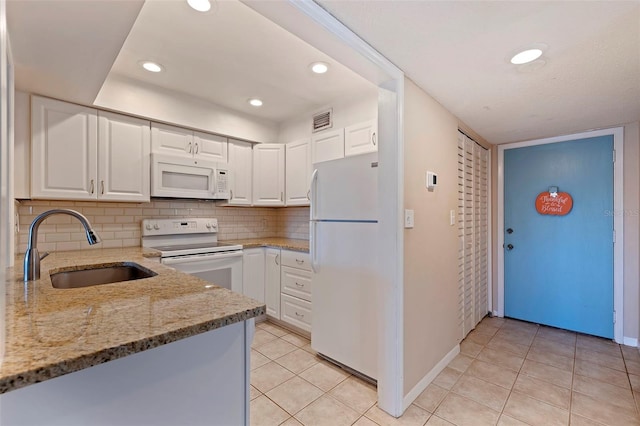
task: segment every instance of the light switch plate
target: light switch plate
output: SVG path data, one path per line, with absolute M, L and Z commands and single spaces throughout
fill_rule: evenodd
M 413 228 L 414 226 L 414 210 L 409 209 L 405 209 L 405 228 Z

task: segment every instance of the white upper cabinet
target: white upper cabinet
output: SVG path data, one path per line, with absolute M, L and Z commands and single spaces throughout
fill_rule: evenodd
M 308 206 L 310 202 L 309 196 L 311 169 L 311 165 L 310 146 L 309 139 L 302 139 L 302 140 L 291 142 L 286 145 L 286 163 L 285 192 L 286 196 L 285 203 L 288 206 Z
M 252 143 L 230 139 L 229 142 L 229 168 L 231 176 L 230 183 L 230 198 L 225 204 L 229 205 L 248 206 L 252 205 Z
M 136 201 L 141 202 L 150 200 L 150 122 L 131 117 L 100 111 L 98 115 L 98 198 L 103 200 Z
M 377 120 L 372 120 L 370 121 L 364 122 L 345 127 L 344 132 L 345 138 L 344 142 L 345 156 L 350 156 L 373 152 L 377 151 L 378 140 L 377 139 Z
M 227 153 L 228 149 L 228 145 L 227 138 L 225 137 L 200 132 L 196 132 L 183 128 L 157 123 L 152 123 L 152 152 L 179 156 L 191 158 L 194 157 L 205 158 L 211 161 L 227 163 L 228 159 Z
M 324 131 L 312 135 L 311 140 L 311 149 L 312 163 L 317 163 L 342 158 L 345 156 L 344 145 L 344 129 L 340 128 L 341 129 Z
M 149 201 L 150 187 L 149 179 L 150 175 L 149 155 L 150 149 L 150 122 L 140 119 L 104 112 L 60 101 L 32 96 L 32 161 L 31 198 L 38 199 L 136 201 Z
M 32 163 L 31 194 L 32 198 L 81 200 L 96 199 L 97 161 L 97 110 L 50 99 L 33 96 L 32 101 Z
M 194 155 L 201 158 L 206 158 L 212 161 L 224 163 L 228 162 L 228 141 L 226 137 L 210 134 L 198 132 L 194 132 Z
M 170 154 L 191 157 L 193 156 L 193 132 L 180 128 L 157 123 L 152 123 L 151 128 L 152 152 Z
M 284 206 L 285 174 L 285 144 L 256 144 L 253 148 L 253 205 L 260 206 Z

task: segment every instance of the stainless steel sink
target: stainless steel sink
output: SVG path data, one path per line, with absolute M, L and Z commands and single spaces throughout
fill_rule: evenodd
M 133 262 L 120 262 L 107 265 L 97 265 L 93 267 L 90 265 L 79 270 L 60 271 L 50 275 L 51 281 L 54 288 L 64 289 L 85 287 L 148 278 L 158 274 Z

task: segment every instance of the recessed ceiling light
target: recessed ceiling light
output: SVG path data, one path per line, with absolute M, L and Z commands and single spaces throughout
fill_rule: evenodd
M 202 12 L 206 12 L 210 10 L 211 9 L 211 5 L 209 0 L 187 0 L 188 5 L 197 11 Z
M 310 67 L 313 72 L 317 74 L 323 74 L 327 72 L 329 67 L 327 63 L 321 62 L 317 62 L 310 64 Z
M 529 50 L 522 51 L 518 53 L 511 58 L 510 62 L 517 65 L 524 64 L 531 62 L 539 58 L 543 54 L 542 50 L 538 49 L 527 49 Z
M 257 98 L 252 98 L 248 100 L 248 102 L 249 104 L 255 107 L 259 107 L 263 105 L 263 101 Z
M 140 63 L 142 67 L 146 70 L 150 72 L 157 73 L 163 71 L 163 67 L 159 64 L 151 61 L 141 61 Z

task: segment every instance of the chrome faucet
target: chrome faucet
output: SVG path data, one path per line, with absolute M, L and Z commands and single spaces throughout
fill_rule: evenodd
M 37 247 L 37 235 L 40 224 L 49 216 L 57 214 L 68 214 L 78 219 L 84 227 L 88 242 L 91 246 L 102 241 L 93 228 L 85 216 L 76 211 L 68 209 L 53 209 L 42 213 L 36 217 L 30 225 L 29 234 L 29 241 L 24 260 L 24 281 L 38 280 L 40 277 L 40 261 L 50 253 L 46 253 L 41 257 L 38 252 Z

